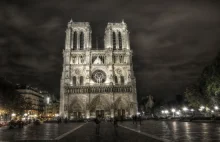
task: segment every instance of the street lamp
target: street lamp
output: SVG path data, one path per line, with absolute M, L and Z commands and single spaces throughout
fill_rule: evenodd
M 187 107 L 183 107 L 184 115 L 186 118 L 186 111 L 188 111 L 188 108 Z
M 174 113 L 177 111 L 174 109 L 170 110 L 173 112 L 173 116 L 174 118 Z

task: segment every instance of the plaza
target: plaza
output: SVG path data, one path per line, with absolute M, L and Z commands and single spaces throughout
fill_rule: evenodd
M 219 141 L 220 137 L 220 133 L 219 129 L 220 123 L 202 123 L 188 122 L 170 121 L 166 121 L 144 120 L 140 126 L 139 123 L 134 124 L 130 121 L 119 122 L 119 128 L 114 128 L 113 124 L 109 122 L 102 122 L 100 129 L 100 135 L 95 134 L 95 122 L 77 123 L 63 123 L 59 124 L 55 123 L 46 123 L 39 125 L 35 125 L 31 124 L 26 126 L 23 128 L 9 129 L 6 127 L 0 127 L 0 141 L 10 141 L 43 140 L 66 141 L 71 141 L 76 142 L 83 141 L 101 142 L 99 141 L 110 142 L 128 141 L 133 142 L 133 141 L 140 142 L 148 142 L 146 141 L 155 142 L 162 142 L 160 141 L 169 142 L 173 141 L 176 142 L 198 142 L 196 141 L 205 142 L 215 142 Z

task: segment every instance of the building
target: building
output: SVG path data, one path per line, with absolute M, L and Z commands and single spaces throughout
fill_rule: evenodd
M 26 104 L 22 104 L 24 107 L 24 112 L 28 114 L 31 118 L 32 116 L 35 117 L 39 115 L 42 115 L 43 114 L 45 105 L 44 100 L 44 95 L 42 95 L 40 91 L 29 86 L 25 85 L 16 85 L 17 89 L 16 89 L 20 96 L 21 95 L 24 99 L 24 103 Z
M 117 116 L 128 117 L 137 113 L 137 108 L 136 82 L 133 70 L 132 57 L 132 50 L 130 49 L 129 32 L 126 24 L 123 20 L 121 23 L 108 23 L 105 30 L 104 41 L 104 49 L 98 49 L 92 46 L 92 37 L 91 35 L 92 31 L 89 22 L 74 22 L 71 20 L 68 24 L 66 31 L 65 49 L 63 51 L 63 68 L 61 80 L 60 97 L 60 116 L 69 118 L 70 119 L 95 117 L 100 114 L 103 117 L 112 117 Z
M 46 91 L 42 91 L 41 94 L 43 94 L 45 99 L 44 100 L 45 107 L 44 112 L 44 116 L 51 117 L 53 117 L 59 114 L 59 102 L 55 96 Z

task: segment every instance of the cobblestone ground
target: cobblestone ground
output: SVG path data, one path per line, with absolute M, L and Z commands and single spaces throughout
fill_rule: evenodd
M 35 125 L 31 124 L 26 126 L 23 128 L 7 129 L 9 128 L 5 127 L 0 128 L 0 141 L 7 141 L 24 140 L 49 140 L 54 139 L 59 136 L 74 128 L 75 128 L 82 124 L 80 123 L 70 123 L 66 124 L 62 123 L 63 124 L 51 123 L 45 123 L 41 125 Z
M 95 132 L 95 124 L 93 123 L 88 123 L 72 133 L 60 140 L 61 141 L 82 142 L 159 142 L 159 141 L 148 137 L 143 135 L 136 132 L 131 131 L 127 129 L 120 127 L 119 127 L 115 129 L 111 123 L 109 122 L 104 122 L 102 123 L 101 124 L 100 131 L 100 135 L 96 135 Z
M 146 120 L 148 121 L 143 121 L 141 125 L 137 124 L 138 125 L 131 123 L 133 122 L 124 122 L 119 125 L 134 129 L 138 131 L 156 136 L 161 138 L 170 140 L 178 142 L 215 142 L 220 141 L 220 124 L 218 123 L 197 123 L 189 122 L 169 121 L 162 121 Z
M 160 121 L 146 120 L 148 121 L 143 121 L 141 125 L 137 124 L 133 124 L 132 122 L 128 122 L 118 123 L 123 127 L 114 128 L 110 122 L 101 122 L 100 136 L 95 134 L 95 123 L 92 122 L 88 123 L 71 123 L 65 124 L 47 123 L 37 126 L 32 124 L 24 127 L 24 128 L 9 129 L 5 127 L 0 128 L 0 141 L 30 140 L 55 140 L 60 141 L 83 142 L 156 142 L 160 141 L 191 142 L 215 142 L 220 141 L 220 124 L 210 123 L 197 123 L 189 122 L 167 121 Z M 82 125 L 79 129 L 78 127 Z

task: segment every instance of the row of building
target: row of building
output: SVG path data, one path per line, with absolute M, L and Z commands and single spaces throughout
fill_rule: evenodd
M 25 113 L 30 115 L 31 116 L 37 116 L 48 117 L 52 117 L 59 113 L 59 102 L 54 95 L 52 95 L 46 91 L 42 91 L 37 89 L 30 86 L 17 84 L 16 86 L 16 90 L 18 93 L 18 94 L 22 96 L 27 104 L 27 106 L 24 111 L 25 111 Z
M 50 118 L 55 116 L 59 114 L 59 102 L 57 98 L 53 95 L 46 91 L 39 90 L 38 88 L 35 88 L 28 85 L 14 84 L 6 79 L 1 77 L 0 80 L 0 121 L 8 120 L 12 118 L 12 117 L 19 116 L 31 117 L 43 117 Z

